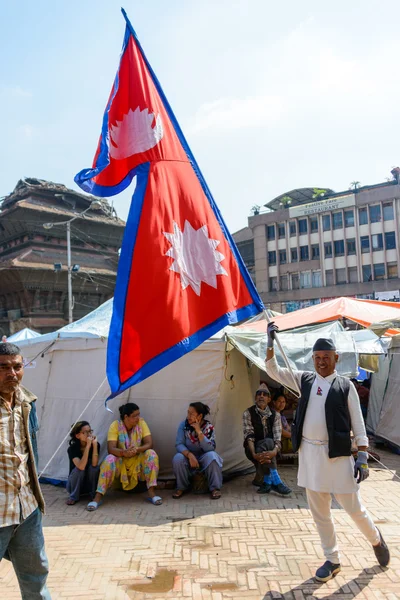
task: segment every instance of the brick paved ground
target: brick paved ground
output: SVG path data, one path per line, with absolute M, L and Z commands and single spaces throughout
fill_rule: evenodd
M 347 515 L 335 505 L 334 513 L 342 552 L 342 571 L 331 583 L 320 585 L 312 580 L 315 570 L 323 561 L 318 539 L 302 490 L 295 485 L 296 467 L 283 467 L 280 472 L 294 491 L 291 498 L 281 498 L 275 495 L 259 496 L 250 484 L 251 476 L 237 478 L 224 486 L 221 501 L 212 501 L 206 496 L 188 495 L 180 501 L 172 501 L 170 489 L 163 491 L 164 503 L 161 507 L 153 507 L 136 494 L 111 493 L 101 508 L 95 513 L 85 512 L 85 502 L 68 508 L 65 504 L 66 491 L 49 486 L 44 486 L 48 509 L 45 519 L 45 534 L 51 570 L 49 584 L 53 599 L 128 600 L 150 599 L 224 600 L 229 598 L 263 600 L 271 599 L 300 600 L 313 598 L 338 600 L 355 598 L 360 599 L 389 600 L 400 599 L 400 483 L 387 471 L 374 469 L 368 481 L 362 484 L 363 498 L 391 547 L 392 555 L 391 568 L 385 571 L 378 566 L 368 543 L 358 535 Z M 9 600 L 20 598 L 12 567 L 6 560 L 0 564 L 0 597 Z M 382 460 L 400 475 L 400 457 L 382 452 Z

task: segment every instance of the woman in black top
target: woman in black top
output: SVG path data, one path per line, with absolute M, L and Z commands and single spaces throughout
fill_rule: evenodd
M 70 471 L 67 486 L 69 497 L 67 501 L 67 505 L 74 505 L 79 499 L 81 494 L 88 493 L 92 500 L 95 494 L 99 474 L 98 457 L 100 450 L 100 446 L 88 422 L 86 421 L 78 421 L 72 428 L 70 433 L 71 439 L 69 443 L 68 453 L 70 464 Z

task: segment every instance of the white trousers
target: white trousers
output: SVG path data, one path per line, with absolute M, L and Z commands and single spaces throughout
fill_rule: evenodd
M 321 540 L 322 548 L 326 559 L 335 564 L 340 563 L 340 557 L 335 529 L 331 511 L 332 498 L 330 493 L 318 492 L 306 489 L 308 503 Z M 361 532 L 372 545 L 377 545 L 380 541 L 379 533 L 367 511 L 360 501 L 359 491 L 354 493 L 338 494 L 334 494 L 336 500 L 353 520 L 356 525 Z

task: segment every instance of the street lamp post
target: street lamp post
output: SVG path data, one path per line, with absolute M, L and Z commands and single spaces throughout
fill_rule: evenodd
M 73 306 L 72 283 L 72 270 L 71 247 L 71 223 L 82 216 L 84 216 L 89 209 L 94 208 L 101 208 L 102 204 L 100 200 L 93 200 L 87 209 L 86 209 L 74 217 L 66 221 L 58 222 L 54 222 L 44 223 L 43 226 L 46 229 L 51 229 L 53 226 L 66 225 L 67 237 L 67 267 L 68 289 L 68 322 L 71 323 L 73 322 Z

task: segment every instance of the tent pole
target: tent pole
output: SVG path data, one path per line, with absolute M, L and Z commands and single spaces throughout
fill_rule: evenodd
M 278 334 L 275 333 L 275 340 L 277 344 L 279 350 L 290 373 L 293 380 L 294 385 L 293 390 L 299 399 L 301 394 L 296 378 L 294 376 L 293 370 L 284 351 L 279 339 Z M 264 314 L 267 321 L 270 324 L 271 320 L 268 313 L 268 309 L 264 308 Z

